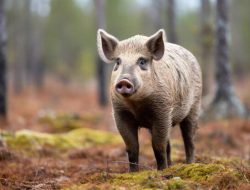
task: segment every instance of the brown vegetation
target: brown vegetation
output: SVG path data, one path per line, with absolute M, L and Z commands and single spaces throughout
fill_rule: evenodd
M 36 149 L 31 154 L 21 148 L 17 149 L 14 147 L 10 148 L 3 139 L 8 133 L 2 131 L 1 135 L 0 164 L 1 169 L 0 174 L 0 189 L 61 189 L 65 188 L 72 189 L 92 188 L 101 189 L 113 188 L 117 189 L 121 187 L 125 189 L 138 188 L 183 189 L 190 189 L 210 187 L 216 189 L 220 188 L 229 189 L 249 189 L 250 172 L 249 167 L 250 146 L 249 144 L 250 122 L 246 120 L 221 120 L 223 121 L 211 122 L 202 124 L 196 137 L 196 159 L 198 164 L 191 166 L 183 164 L 185 160 L 183 145 L 178 127 L 173 128 L 172 154 L 173 162 L 172 167 L 159 173 L 155 171 L 155 162 L 149 136 L 145 130 L 140 131 L 140 140 L 142 145 L 140 157 L 140 168 L 142 172 L 135 174 L 123 174 L 128 172 L 125 149 L 123 143 L 105 143 L 92 146 L 67 148 L 62 151 L 58 151 L 56 147 L 52 147 L 47 144 Z M 92 89 L 86 87 L 82 90 L 76 87 L 64 88 L 59 84 L 49 80 L 50 85 L 46 85 L 46 88 L 38 93 L 29 88 L 19 96 L 15 96 L 10 91 L 10 107 L 9 124 L 6 129 L 13 132 L 19 131 L 24 128 L 34 131 L 44 132 L 53 135 L 63 134 L 73 129 L 63 129 L 62 131 L 54 128 L 59 126 L 63 127 L 70 122 L 74 124 L 81 125 L 85 128 L 91 128 L 115 132 L 116 130 L 111 117 L 111 111 L 110 107 L 101 110 L 96 103 L 96 92 Z M 41 121 L 41 115 L 46 113 L 53 114 L 57 116 L 51 124 L 51 120 Z M 242 89 L 240 95 L 248 106 L 250 102 Z M 244 90 L 244 84 L 249 86 L 249 82 L 241 83 Z M 215 167 L 216 171 L 206 170 Z M 207 172 L 203 176 L 202 172 Z M 191 171 L 195 171 L 193 175 Z M 138 180 L 137 176 L 141 176 Z

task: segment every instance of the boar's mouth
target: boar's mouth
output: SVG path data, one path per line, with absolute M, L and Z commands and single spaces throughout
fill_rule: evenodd
M 118 94 L 120 94 L 125 97 L 128 97 L 135 93 L 135 88 L 132 82 L 126 78 L 123 79 L 122 79 L 115 85 L 115 89 Z

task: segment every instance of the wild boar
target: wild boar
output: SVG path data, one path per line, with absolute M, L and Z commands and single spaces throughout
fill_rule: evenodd
M 162 28 L 153 35 L 149 37 L 137 35 L 122 41 L 109 34 L 100 28 L 97 33 L 97 42 L 98 52 L 103 61 L 115 64 L 112 73 L 110 91 L 113 109 L 113 115 L 118 129 L 125 143 L 131 172 L 138 171 L 138 156 L 139 152 L 138 133 L 138 129 L 142 127 L 149 129 L 152 135 L 152 145 L 157 164 L 157 169 L 162 170 L 171 164 L 170 153 L 170 132 L 172 127 L 179 123 L 184 143 L 187 163 L 192 163 L 194 160 L 194 145 L 193 138 L 198 124 L 198 120 L 201 101 L 202 85 L 201 72 L 200 67 L 195 57 L 186 49 L 178 45 L 167 42 L 165 32 Z

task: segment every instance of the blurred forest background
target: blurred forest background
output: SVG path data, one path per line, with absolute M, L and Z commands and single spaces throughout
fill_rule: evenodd
M 207 189 L 250 189 L 250 171 L 250 124 L 249 120 L 250 90 L 250 0 L 244 0 L 52 0 L 0 0 L 0 122 L 0 130 L 0 189 L 60 189 L 66 187 L 73 187 L 67 189 L 93 189 L 93 184 L 100 189 L 110 189 L 125 184 L 125 189 L 129 187 L 165 189 L 166 185 L 170 189 Z M 192 52 L 200 63 L 203 73 L 203 114 L 196 141 L 197 165 L 191 165 L 189 170 L 198 172 L 196 177 L 177 172 L 189 166 L 183 165 L 173 171 L 170 169 L 158 175 L 150 175 L 144 179 L 153 183 L 149 184 L 144 181 L 135 182 L 129 175 L 121 176 L 115 174 L 127 172 L 126 151 L 114 124 L 111 114 L 111 106 L 108 93 L 110 75 L 113 65 L 104 64 L 97 56 L 96 43 L 96 32 L 100 27 L 121 40 L 137 34 L 151 35 L 161 28 L 166 30 L 168 41 L 179 44 Z M 148 134 L 141 128 L 141 168 L 149 170 L 156 168 Z M 180 134 L 174 127 L 172 136 L 173 156 L 174 164 L 184 164 L 184 150 Z M 182 177 L 178 184 L 173 177 Z
M 17 94 L 23 91 L 27 86 L 32 85 L 38 89 L 43 87 L 46 77 L 51 77 L 65 83 L 76 81 L 86 84 L 96 78 L 96 71 L 97 67 L 96 60 L 96 30 L 100 27 L 105 29 L 120 39 L 124 39 L 136 34 L 150 35 L 160 28 L 164 28 L 168 34 L 168 38 L 190 50 L 198 59 L 204 71 L 204 80 L 210 83 L 204 91 L 207 94 L 213 81 L 215 52 L 214 51 L 215 42 L 214 38 L 216 18 L 215 1 L 207 1 L 203 8 L 200 6 L 202 1 L 194 0 L 190 1 L 180 0 L 175 1 L 176 12 L 168 11 L 167 1 L 159 0 L 154 1 L 148 0 L 128 0 L 124 1 L 120 0 L 110 0 L 102 2 L 87 0 L 41 0 L 37 1 L 31 0 L 6 0 L 5 4 L 6 24 L 6 32 L 7 44 L 6 53 L 8 65 L 8 76 L 9 84 Z M 243 0 L 239 1 L 231 0 L 229 8 L 229 22 L 230 64 L 232 65 L 234 78 L 241 78 L 249 75 L 250 69 L 250 56 L 249 52 L 250 48 L 250 28 L 249 24 L 250 14 L 249 10 L 250 4 L 249 0 Z M 176 15 L 173 22 L 170 21 L 171 14 Z M 96 13 L 101 9 L 102 15 Z M 101 21 L 96 17 L 102 17 Z

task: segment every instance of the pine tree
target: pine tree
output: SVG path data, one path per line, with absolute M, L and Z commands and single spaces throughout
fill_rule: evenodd
M 97 55 L 96 62 L 97 73 L 98 85 L 99 103 L 102 107 L 103 106 L 107 105 L 108 100 L 107 95 L 107 69 L 105 64 Z M 95 0 L 96 13 L 97 21 L 97 28 L 103 29 L 106 27 L 104 9 L 104 5 L 105 1 L 103 0 Z
M 216 92 L 213 100 L 209 108 L 208 113 L 211 117 L 219 118 L 241 117 L 245 116 L 246 112 L 244 107 L 241 102 L 236 95 L 232 84 L 231 75 L 231 70 L 229 62 L 229 43 L 228 36 L 229 38 L 228 21 L 228 0 L 217 0 L 216 7 L 217 16 L 216 19 L 216 50 L 215 48 L 216 54 L 215 60 L 216 66 L 215 64 L 216 73 L 215 78 L 217 86 Z
M 6 67 L 5 49 L 6 39 L 6 34 L 4 16 L 4 5 L 5 1 L 4 0 L 0 0 L 0 118 L 1 122 L 7 118 L 7 90 Z
M 201 29 L 200 33 L 201 37 L 200 36 L 201 46 L 201 62 L 203 70 L 203 87 L 202 92 L 203 90 L 203 95 L 208 95 L 210 91 L 210 85 L 212 82 L 212 73 L 211 75 L 212 68 L 211 59 L 212 55 L 213 37 L 213 29 L 211 15 L 211 4 L 210 0 L 201 0 L 200 18 L 201 25 Z
M 168 15 L 167 20 L 168 18 L 168 26 L 167 30 L 168 34 L 168 41 L 172 43 L 176 43 L 178 42 L 177 38 L 176 25 L 176 11 L 175 2 L 176 4 L 175 0 L 168 0 L 168 4 L 167 5 L 168 9 L 167 11 Z

